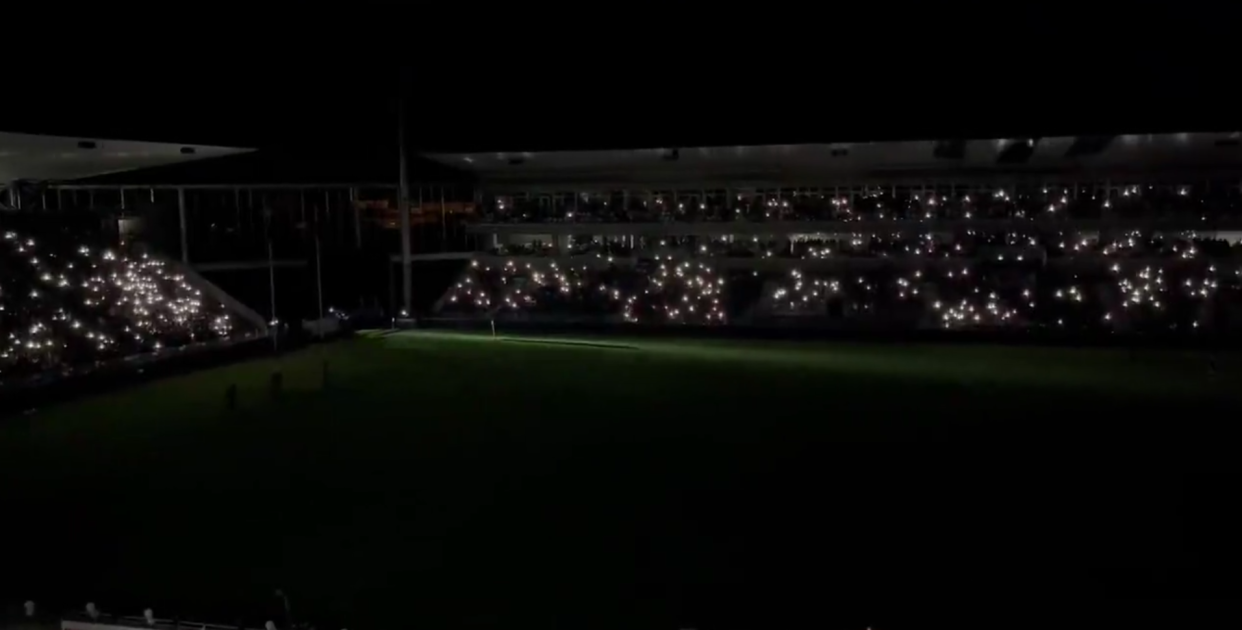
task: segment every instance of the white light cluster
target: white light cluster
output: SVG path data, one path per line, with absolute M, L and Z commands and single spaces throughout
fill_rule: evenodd
M 492 292 L 484 281 L 481 281 L 484 272 L 491 272 L 490 268 L 480 268 L 478 261 L 472 261 L 471 267 L 464 276 L 449 292 L 446 297 L 447 303 L 463 307 L 474 307 L 485 310 L 490 308 L 492 304 Z
M 1204 208 L 1230 205 L 1236 181 L 1199 189 L 1181 185 L 1117 185 L 1100 181 L 1090 185 L 1025 186 L 985 189 L 974 187 L 888 187 L 789 189 L 737 193 L 697 191 L 686 197 L 655 195 L 641 201 L 636 198 L 625 205 L 649 209 L 636 215 L 640 221 L 693 220 L 708 217 L 721 218 L 731 213 L 736 220 L 782 221 L 829 220 L 848 222 L 867 220 L 889 220 L 915 223 L 936 219 L 1006 218 L 1044 221 L 1116 215 L 1130 206 L 1139 213 L 1155 209 L 1164 213 L 1179 213 L 1205 221 Z M 540 215 L 574 221 L 608 221 L 616 218 L 607 201 L 567 206 L 568 196 L 555 197 L 551 210 L 529 198 L 525 203 L 533 211 L 522 213 L 521 220 Z M 510 204 L 498 198 L 494 208 L 504 216 Z
M 553 260 L 536 268 L 527 263 L 523 271 L 512 261 L 507 261 L 502 269 L 501 309 L 519 310 L 558 304 L 581 302 L 587 300 L 587 289 L 592 280 L 585 266 L 574 267 L 570 266 L 563 267 Z M 600 283 L 596 290 L 614 300 L 618 299 L 619 293 L 614 289 Z
M 1117 287 L 1121 296 L 1123 308 L 1147 305 L 1156 309 L 1162 309 L 1163 298 L 1167 291 L 1163 269 L 1157 269 L 1153 272 L 1150 267 L 1145 267 L 1134 277 L 1118 276 L 1117 281 Z M 1187 288 L 1193 287 L 1191 281 L 1186 280 Z
M 509 260 L 496 267 L 473 261 L 460 281 L 455 284 L 446 295 L 443 305 L 451 311 L 484 312 L 519 311 L 539 308 L 564 307 L 568 310 L 575 303 L 583 307 L 594 298 L 591 289 L 604 296 L 605 302 L 620 303 L 621 289 L 597 282 L 586 266 L 561 265 L 554 261 L 518 262 Z
M 973 300 L 969 298 L 964 298 L 953 303 L 942 303 L 938 301 L 932 304 L 933 309 L 939 312 L 942 326 L 946 328 L 952 328 L 966 326 L 980 326 L 985 327 L 1002 326 L 1015 321 L 1020 314 L 1018 310 L 1007 305 L 1001 300 L 995 292 L 990 292 L 981 300 Z
M 931 232 L 869 232 L 792 234 L 782 240 L 756 236 L 722 236 L 698 241 L 697 245 L 666 239 L 652 242 L 649 248 L 665 256 L 795 258 L 805 260 L 852 258 L 943 258 L 984 259 L 1010 263 L 1037 262 L 1051 257 L 1086 256 L 1125 258 L 1177 258 L 1183 260 L 1200 260 L 1208 257 L 1206 247 L 1214 243 L 1217 256 L 1229 256 L 1231 246 L 1224 242 L 1201 238 L 1193 232 L 1145 236 L 1136 231 L 1105 238 L 1090 232 L 1064 231 L 1040 235 L 1027 231 L 985 232 L 971 229 L 955 234 L 939 234 Z M 594 253 L 594 258 L 604 258 L 600 253 Z
M 833 278 L 806 278 L 800 270 L 791 270 L 785 283 L 778 284 L 770 296 L 773 310 L 781 314 L 804 314 L 823 313 L 829 301 L 841 295 L 841 282 Z
M 1001 275 L 972 273 L 968 267 L 942 271 L 905 273 L 889 270 L 861 275 L 844 284 L 828 276 L 814 276 L 795 270 L 782 282 L 769 284 L 768 305 L 771 315 L 828 315 L 827 302 L 835 299 L 842 307 L 835 313 L 847 318 L 860 313 L 889 314 L 910 325 L 932 321 L 944 328 L 983 327 L 1028 327 L 1035 326 L 1132 330 L 1173 330 L 1202 329 L 1215 310 L 1211 305 L 1222 299 L 1242 308 L 1242 269 L 1231 270 L 1226 280 L 1220 277 L 1214 264 L 1198 270 L 1180 269 L 1174 282 L 1169 272 L 1151 264 L 1123 274 L 1119 265 L 1113 265 L 1112 276 L 1062 277 L 1000 271 Z M 924 308 L 933 316 L 930 320 L 897 305 L 905 303 Z M 1041 290 L 1052 299 L 1041 305 L 1036 295 Z M 890 285 L 892 294 L 876 290 Z
M 768 311 L 758 310 L 755 315 L 830 315 L 829 304 L 837 304 L 831 315 L 849 318 L 882 318 L 911 325 L 951 328 L 990 327 L 1042 327 L 1176 330 L 1204 325 L 1203 317 L 1212 314 L 1207 304 L 1221 295 L 1235 303 L 1242 302 L 1242 269 L 1230 268 L 1228 290 L 1215 265 L 1180 269 L 1174 272 L 1151 263 L 1122 273 L 1122 261 L 1081 278 L 1052 269 L 1008 266 L 989 262 L 916 270 L 887 268 L 838 279 L 794 269 L 779 280 L 766 283 L 762 297 Z M 448 296 L 446 307 L 455 302 L 474 312 L 502 313 L 538 309 L 550 314 L 612 316 L 627 322 L 720 324 L 730 319 L 724 305 L 725 278 L 715 273 L 705 259 L 689 260 L 661 256 L 648 267 L 609 267 L 605 270 L 549 261 L 506 261 L 491 267 L 474 264 Z M 749 310 L 749 304 L 739 304 L 737 313 Z M 1037 293 L 1049 298 L 1040 303 Z
M 670 257 L 657 257 L 658 268 L 644 276 L 645 284 L 641 289 L 623 300 L 623 317 L 625 321 L 635 323 L 646 320 L 645 314 L 653 314 L 658 320 L 661 313 L 665 321 L 676 323 L 723 324 L 727 319 L 722 303 L 725 281 L 723 277 L 717 276 L 707 264 L 691 261 L 676 262 Z
M 595 315 L 614 316 L 631 323 L 643 322 L 724 323 L 727 318 L 722 304 L 725 281 L 704 264 L 685 261 L 677 263 L 670 259 L 657 257 L 655 268 L 645 271 L 632 268 L 600 270 L 548 261 L 506 261 L 494 267 L 473 261 L 460 280 L 446 294 L 442 307 L 449 311 L 465 311 L 471 313 L 499 313 L 539 309 L 563 310 L 566 315 L 589 311 Z
M 1180 324 L 1187 324 L 1183 317 L 1190 317 L 1188 325 L 1192 328 L 1198 328 L 1203 314 L 1202 307 L 1209 300 L 1213 299 L 1220 288 L 1215 265 L 1211 265 L 1202 271 L 1202 275 L 1191 272 L 1175 281 L 1167 278 L 1164 269 L 1146 266 L 1133 275 L 1125 275 L 1115 264 L 1112 269 L 1116 277 L 1116 286 L 1121 302 L 1121 309 L 1111 309 L 1105 313 L 1105 319 L 1118 325 L 1137 322 L 1163 322 L 1174 329 Z M 1182 307 L 1179 314 L 1165 313 L 1175 299 Z
M 13 272 L 0 279 L 0 375 L 16 371 L 29 373 L 68 363 L 88 362 L 135 352 L 154 351 L 212 337 L 227 337 L 233 333 L 234 324 L 222 305 L 205 305 L 201 292 L 158 259 L 81 246 L 59 253 L 54 242 L 46 246 L 10 230 L 3 235 L 4 246 L 0 252 Z

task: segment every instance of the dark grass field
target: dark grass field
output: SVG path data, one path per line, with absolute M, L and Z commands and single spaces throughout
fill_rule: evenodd
M 1221 356 L 1213 373 L 1204 354 L 1146 351 L 601 339 L 507 339 L 412 332 L 337 342 L 285 356 L 178 377 L 8 420 L 0 429 L 0 502 L 9 548 L 0 553 L 5 597 L 76 608 L 89 599 L 108 610 L 229 622 L 244 616 L 256 624 L 276 614 L 275 588 L 289 592 L 295 616 L 328 627 L 432 626 L 755 627 L 800 621 L 826 627 L 1041 624 L 1073 613 L 1076 620 L 1201 612 L 1238 593 L 1239 518 L 1234 516 L 1240 364 Z M 269 400 L 267 375 L 277 367 L 286 375 L 283 397 Z M 226 411 L 224 391 L 238 384 L 240 410 Z

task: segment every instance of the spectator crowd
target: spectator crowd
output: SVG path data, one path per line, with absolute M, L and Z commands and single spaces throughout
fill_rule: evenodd
M 1223 218 L 1242 218 L 1242 191 L 1236 181 L 1187 185 L 1046 185 L 996 188 L 953 186 L 752 189 L 746 190 L 635 191 L 600 194 L 546 194 L 485 197 L 477 219 L 484 223 L 581 223 L 879 221 L 910 222 L 971 219 L 1065 220 L 1149 217 L 1162 219 L 1187 217 L 1202 221 Z
M 794 260 L 779 268 L 721 267 L 725 259 L 703 256 L 656 255 L 651 258 L 625 259 L 523 258 L 483 257 L 472 262 L 461 278 L 445 295 L 436 316 L 504 319 L 594 320 L 620 323 L 721 325 L 729 323 L 923 329 L 929 328 L 1044 329 L 1085 332 L 1100 331 L 1156 332 L 1233 331 L 1242 328 L 1242 260 L 1208 257 L 1198 247 L 1193 257 L 1133 258 L 1115 255 L 1093 266 L 1060 266 L 1042 256 L 954 257 L 947 264 L 858 266 L 847 263 L 828 269 L 803 268 Z
M 55 230 L 6 230 L 0 231 L 0 381 L 9 382 L 54 370 L 78 367 L 145 353 L 155 353 L 198 342 L 226 338 L 235 333 L 235 321 L 222 305 L 209 299 L 171 264 L 143 253 L 124 251 L 93 245 L 88 236 Z

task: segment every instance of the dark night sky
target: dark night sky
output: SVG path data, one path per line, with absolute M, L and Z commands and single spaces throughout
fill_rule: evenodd
M 736 15 L 726 21 L 736 27 L 719 33 L 708 19 L 688 36 L 674 25 L 650 33 L 632 32 L 627 26 L 595 23 L 578 35 L 552 28 L 527 31 L 507 23 L 446 26 L 429 17 L 418 28 L 397 34 L 377 31 L 381 14 L 362 22 L 333 15 L 316 16 L 336 26 L 327 36 L 251 24 L 241 35 L 214 28 L 230 22 L 228 13 L 185 22 L 184 44 L 172 48 L 141 39 L 122 46 L 70 38 L 71 50 L 25 64 L 1 103 L 3 128 L 14 131 L 250 146 L 308 155 L 344 150 L 390 155 L 395 147 L 396 96 L 403 78 L 409 92 L 410 144 L 422 152 L 610 148 L 1191 131 L 1232 131 L 1242 128 L 1235 106 L 1237 74 L 1226 25 L 1203 15 L 1191 21 L 1113 19 L 1087 27 L 1083 15 L 1046 17 L 1032 22 L 1012 11 L 1003 17 L 974 14 L 876 21 L 853 15 L 818 33 L 804 32 L 796 19 L 774 20 L 771 28 L 742 29 Z

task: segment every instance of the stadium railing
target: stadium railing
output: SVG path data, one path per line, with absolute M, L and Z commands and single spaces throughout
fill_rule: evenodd
M 246 321 L 256 330 L 265 335 L 268 329 L 268 322 L 253 309 L 239 301 L 206 278 L 192 267 L 169 257 L 160 256 L 160 259 L 191 280 L 194 285 L 201 288 L 208 296 L 219 302 L 232 312 Z
M 59 403 L 147 381 L 263 355 L 272 351 L 272 343 L 269 335 L 252 334 L 244 336 L 163 350 L 156 354 L 133 355 L 107 362 L 46 372 L 24 380 L 0 386 L 0 416 L 27 412 L 53 403 Z
M 170 619 L 155 619 L 149 620 L 141 616 L 125 616 L 102 614 L 93 617 L 85 613 L 69 613 L 61 616 L 61 630 L 104 630 L 108 628 L 153 628 L 159 630 L 262 630 L 255 628 L 248 628 L 238 625 L 229 625 Z

